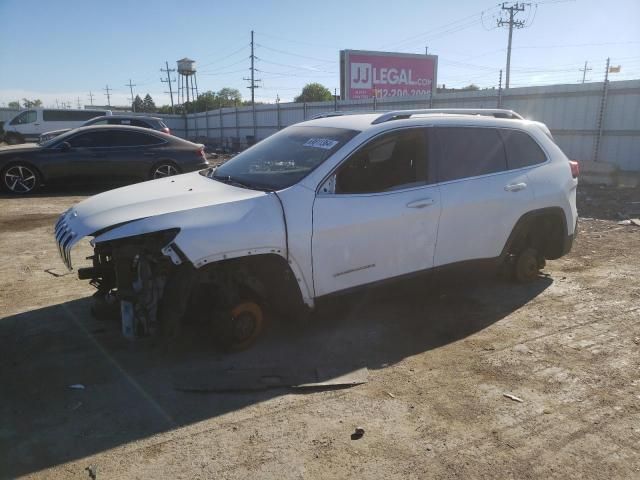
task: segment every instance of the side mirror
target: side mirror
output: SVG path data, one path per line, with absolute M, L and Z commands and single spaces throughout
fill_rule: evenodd
M 323 183 L 319 191 L 320 194 L 324 194 L 329 195 L 335 194 L 336 180 L 336 174 L 333 174 Z
M 70 143 L 65 141 L 59 144 L 58 147 L 61 151 L 68 151 L 72 148 Z

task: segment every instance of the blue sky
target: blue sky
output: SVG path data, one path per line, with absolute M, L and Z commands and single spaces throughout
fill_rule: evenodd
M 435 1 L 431 0 L 358 1 L 284 1 L 108 0 L 0 0 L 0 66 L 0 105 L 23 97 L 40 98 L 48 105 L 55 105 L 55 100 L 89 104 L 89 90 L 95 94 L 94 103 L 106 104 L 103 87 L 113 88 L 112 104 L 127 104 L 130 90 L 125 85 L 132 78 L 137 94 L 151 93 L 158 105 L 170 102 L 159 70 L 167 59 L 173 68 L 177 59 L 187 56 L 197 61 L 199 91 L 232 87 L 240 89 L 245 98 L 250 94 L 242 78 L 248 76 L 250 30 L 255 30 L 258 77 L 264 80 L 255 95 L 261 101 L 291 100 L 307 82 L 318 81 L 332 90 L 339 85 L 338 53 L 340 49 L 384 50 L 423 53 L 427 44 L 431 53 L 439 56 L 438 83 L 458 87 L 473 83 L 485 88 L 497 85 L 498 72 L 505 64 L 507 29 L 495 27 L 499 3 L 482 0 Z M 640 78 L 640 0 L 540 0 L 518 17 L 528 21 L 529 27 L 515 31 L 512 58 L 512 86 L 578 82 L 584 62 L 589 60 L 588 80 L 602 80 L 607 55 L 614 65 L 622 65 L 622 71 L 610 79 Z

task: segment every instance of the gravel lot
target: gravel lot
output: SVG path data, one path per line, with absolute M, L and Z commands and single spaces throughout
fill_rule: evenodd
M 195 334 L 170 350 L 148 341 L 131 344 L 121 338 L 118 323 L 96 321 L 87 313 L 92 287 L 64 271 L 51 235 L 57 215 L 92 192 L 47 192 L 28 198 L 0 197 L 0 457 L 0 478 L 89 479 L 87 467 L 95 466 L 98 479 L 133 478 L 399 478 L 601 478 L 640 479 L 640 227 L 618 225 L 616 213 L 640 205 L 640 191 L 580 187 L 580 234 L 569 257 L 548 263 L 544 276 L 529 286 L 481 281 L 436 286 L 415 282 L 353 295 L 325 308 L 311 324 L 295 325 L 274 322 L 266 335 L 252 350 L 227 356 L 214 351 Z M 370 382 L 356 387 L 299 392 L 284 388 L 231 393 L 191 393 L 175 390 L 172 379 L 186 372 L 202 375 L 228 367 L 310 368 L 319 365 L 346 373 L 366 365 Z M 87 244 L 75 253 L 76 265 L 90 250 Z M 358 441 L 349 437 L 357 425 L 366 430 Z M 505 393 L 518 397 L 522 402 L 504 397 Z M 81 383 L 85 389 L 68 388 Z

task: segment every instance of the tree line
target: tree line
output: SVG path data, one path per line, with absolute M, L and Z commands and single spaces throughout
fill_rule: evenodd
M 169 114 L 173 111 L 180 114 L 184 113 L 201 112 L 221 108 L 252 105 L 250 101 L 243 99 L 239 89 L 225 87 L 216 92 L 209 90 L 199 95 L 195 100 L 176 106 L 172 109 L 171 105 L 164 105 L 157 107 L 152 97 L 148 93 L 142 98 L 136 95 L 131 106 L 134 112 Z M 294 102 L 309 102 L 330 101 L 334 98 L 330 90 L 318 83 L 310 83 L 304 86 L 300 94 L 294 98 Z M 17 101 L 7 103 L 8 107 L 13 109 L 42 107 L 42 101 L 38 99 L 31 100 L 23 98 L 21 103 Z M 264 102 L 254 102 L 259 105 Z

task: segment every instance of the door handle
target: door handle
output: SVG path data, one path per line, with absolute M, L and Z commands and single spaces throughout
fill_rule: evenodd
M 152 152 L 146 152 L 148 153 L 144 153 L 143 156 L 151 157 L 156 156 L 156 154 Z
M 525 189 L 526 187 L 527 189 L 527 184 L 523 182 L 519 183 L 509 184 L 504 187 L 504 191 L 515 192 L 520 191 Z
M 410 208 L 423 208 L 431 205 L 435 203 L 434 199 L 430 198 L 426 198 L 424 199 L 417 200 L 407 203 L 406 207 Z

